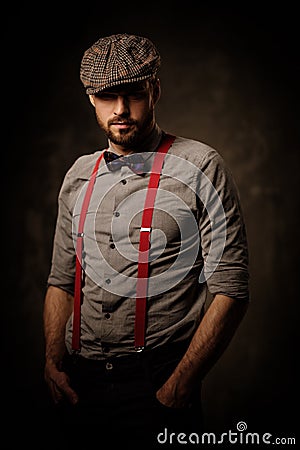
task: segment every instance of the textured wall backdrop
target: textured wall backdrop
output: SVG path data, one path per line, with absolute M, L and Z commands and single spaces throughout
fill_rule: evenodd
M 4 94 L 9 97 L 5 114 L 7 122 L 2 135 L 7 137 L 3 153 L 8 159 L 4 166 L 4 213 L 3 258 L 4 266 L 2 311 L 4 396 L 8 402 L 5 408 L 10 446 L 5 448 L 16 448 L 20 438 L 34 448 L 43 448 L 36 433 L 47 419 L 48 401 L 43 380 L 43 350 L 42 313 L 45 286 L 50 264 L 58 191 L 65 172 L 79 155 L 92 152 L 105 145 L 105 140 L 96 123 L 93 110 L 85 95 L 79 79 L 79 66 L 83 51 L 101 36 L 121 32 L 144 34 L 154 41 L 160 50 L 162 58 L 161 80 L 162 96 L 157 109 L 157 119 L 162 128 L 176 134 L 201 140 L 216 148 L 226 160 L 234 175 L 240 191 L 249 237 L 252 304 L 229 348 L 204 382 L 204 411 L 209 429 L 225 431 L 234 429 L 239 420 L 245 421 L 252 432 L 269 432 L 274 435 L 287 437 L 296 434 L 296 418 L 293 411 L 297 382 L 296 371 L 299 300 L 297 285 L 299 277 L 298 257 L 299 211 L 299 69 L 298 32 L 295 27 L 294 11 L 273 9 L 264 14 L 259 8 L 246 9 L 210 7 L 199 1 L 198 10 L 177 8 L 172 2 L 168 13 L 163 13 L 155 3 L 147 4 L 140 11 L 116 5 L 72 12 L 63 15 L 49 3 L 43 13 L 30 11 L 24 6 L 8 15 L 10 26 L 6 34 L 3 54 Z

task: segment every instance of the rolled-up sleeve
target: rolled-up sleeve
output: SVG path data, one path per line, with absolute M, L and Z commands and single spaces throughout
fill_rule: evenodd
M 73 295 L 74 291 L 75 265 L 76 256 L 72 234 L 72 213 L 69 207 L 70 187 L 69 174 L 67 173 L 61 187 L 58 198 L 58 211 L 55 232 L 54 236 L 51 266 L 50 272 L 48 278 L 48 285 L 52 285 L 67 291 Z
M 204 276 L 209 290 L 212 295 L 220 294 L 237 299 L 249 300 L 249 262 L 247 236 L 238 190 L 232 175 L 221 156 L 213 150 L 204 157 L 198 182 L 198 188 L 201 192 L 202 208 L 199 220 L 199 226 L 201 241 L 202 255 L 204 262 Z

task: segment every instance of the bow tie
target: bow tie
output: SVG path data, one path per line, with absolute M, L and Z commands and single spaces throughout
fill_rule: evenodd
M 108 168 L 111 171 L 115 171 L 119 170 L 123 166 L 127 166 L 135 173 L 142 176 L 145 172 L 144 168 L 145 162 L 143 157 L 139 154 L 133 154 L 126 156 L 118 155 L 105 149 L 104 154 L 104 158 Z

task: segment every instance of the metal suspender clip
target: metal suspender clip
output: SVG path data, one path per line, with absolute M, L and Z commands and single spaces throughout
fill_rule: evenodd
M 144 346 L 139 346 L 135 347 L 136 352 L 142 352 L 144 350 Z
M 151 232 L 151 229 L 153 228 L 149 227 L 141 227 L 140 230 L 140 232 Z

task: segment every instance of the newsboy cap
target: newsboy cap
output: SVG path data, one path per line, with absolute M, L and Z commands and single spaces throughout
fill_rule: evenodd
M 80 71 L 80 78 L 85 88 L 87 94 L 94 94 L 114 86 L 122 84 L 135 82 L 147 79 L 155 76 L 160 66 L 161 58 L 154 44 L 148 38 L 124 33 L 126 34 L 117 34 L 101 38 L 94 43 L 90 48 L 85 51 L 81 62 Z

